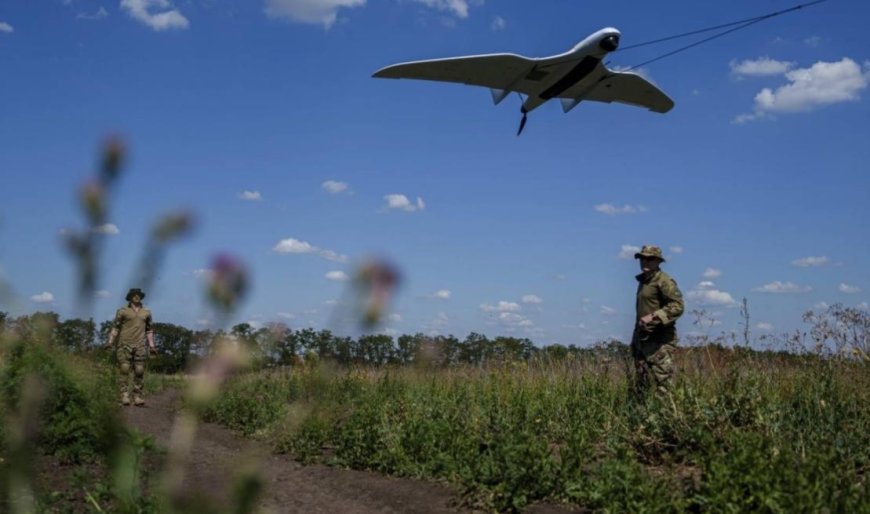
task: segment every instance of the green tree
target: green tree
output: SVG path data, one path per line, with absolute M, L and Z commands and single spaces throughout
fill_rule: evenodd
M 80 352 L 90 348 L 95 344 L 96 336 L 96 327 L 93 319 L 84 320 L 75 318 L 58 323 L 55 330 L 57 342 L 63 347 L 71 351 Z
M 393 340 L 391 336 L 384 334 L 362 335 L 358 341 L 358 358 L 367 363 L 377 365 L 383 365 L 394 361 L 394 351 Z
M 164 373 L 177 373 L 187 369 L 193 338 L 193 332 L 185 327 L 168 323 L 153 323 L 155 345 L 157 349 L 157 355 L 149 364 L 150 370 Z

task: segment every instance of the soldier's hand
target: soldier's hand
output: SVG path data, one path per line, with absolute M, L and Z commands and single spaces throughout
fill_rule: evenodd
M 647 314 L 640 319 L 640 322 L 642 325 L 646 325 L 651 323 L 653 319 L 653 314 Z
M 156 356 L 158 353 L 156 347 L 152 346 L 149 349 L 149 351 L 151 355 Z

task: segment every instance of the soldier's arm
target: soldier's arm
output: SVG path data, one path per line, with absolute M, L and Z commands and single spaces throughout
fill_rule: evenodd
M 152 317 L 149 315 L 146 319 L 146 338 L 149 346 L 152 351 L 156 352 L 156 347 L 154 341 L 154 334 L 152 326 Z
M 664 300 L 664 305 L 658 310 L 654 312 L 654 316 L 661 320 L 663 325 L 668 325 L 673 323 L 684 313 L 684 303 L 682 294 L 675 281 L 669 278 L 660 285 L 660 290 Z
M 107 346 L 111 347 L 114 343 L 118 335 L 123 322 L 122 310 L 120 308 L 116 313 L 115 318 L 113 322 L 113 326 L 108 337 L 106 345 Z

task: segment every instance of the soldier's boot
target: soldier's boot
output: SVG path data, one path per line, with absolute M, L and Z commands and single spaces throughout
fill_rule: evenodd
M 120 401 L 123 406 L 129 406 L 131 402 L 130 403 L 130 398 L 128 393 L 125 391 L 126 392 L 122 392 L 121 396 Z
M 141 407 L 145 405 L 145 401 L 142 397 L 137 395 L 138 396 L 135 396 L 133 400 L 133 404 L 138 407 Z

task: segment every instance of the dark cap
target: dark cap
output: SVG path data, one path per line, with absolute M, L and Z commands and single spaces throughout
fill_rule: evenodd
M 126 301 L 132 301 L 132 297 L 137 294 L 140 298 L 140 300 L 145 298 L 145 294 L 141 289 L 137 288 L 131 288 L 128 292 L 126 296 Z

